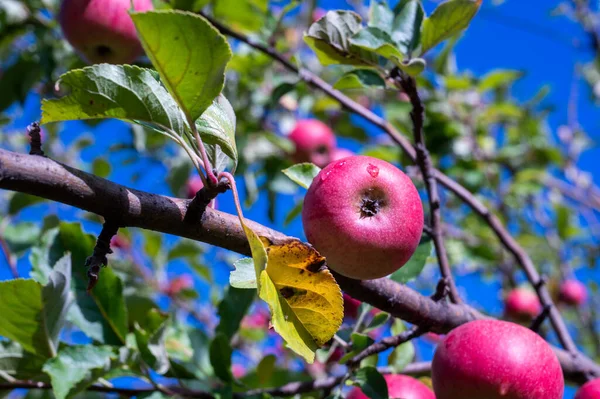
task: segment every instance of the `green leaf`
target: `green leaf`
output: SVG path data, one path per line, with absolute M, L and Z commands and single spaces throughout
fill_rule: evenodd
M 221 149 L 234 163 L 233 169 L 234 171 L 237 164 L 238 156 L 235 139 L 236 118 L 233 109 L 228 101 L 223 95 L 219 95 L 213 102 L 210 107 L 206 110 L 196 122 L 196 126 L 204 143 L 211 145 L 218 145 Z M 219 163 L 217 159 L 211 159 L 212 165 L 221 171 L 225 169 L 214 166 Z
M 8 209 L 8 215 L 14 215 L 23 209 L 32 205 L 40 203 L 45 201 L 45 199 L 35 196 L 19 192 L 15 192 L 11 197 L 9 202 Z
M 10 224 L 5 227 L 3 236 L 11 251 L 16 253 L 24 251 L 32 247 L 39 238 L 40 232 L 40 228 L 36 224 L 29 222 L 18 223 Z
M 103 158 L 99 158 L 95 159 L 92 165 L 92 173 L 97 176 L 104 178 L 108 177 L 111 171 L 111 166 L 109 162 L 105 159 Z
M 233 382 L 233 377 L 231 371 L 231 363 L 232 349 L 228 337 L 222 333 L 217 333 L 210 346 L 209 352 L 210 356 L 210 361 L 216 376 L 225 382 Z
M 399 283 L 404 284 L 415 279 L 422 271 L 433 248 L 432 240 L 427 236 L 423 234 L 419 245 L 412 256 L 407 263 L 391 275 L 391 279 Z
M 315 352 L 318 347 L 310 334 L 293 311 L 288 303 L 282 296 L 265 270 L 261 272 L 259 292 L 260 298 L 267 302 L 271 311 L 272 317 L 271 321 L 275 329 L 285 340 L 288 346 L 295 352 L 301 356 L 309 363 L 314 362 Z
M 143 360 L 147 364 L 158 374 L 165 374 L 169 368 L 169 360 L 167 351 L 165 345 L 165 337 L 168 315 L 160 312 L 158 309 L 150 309 L 147 313 L 145 319 L 135 326 L 134 333 L 137 345 Z
M 390 355 L 388 359 L 388 364 L 397 373 L 401 373 L 405 367 L 413 361 L 415 354 L 414 344 L 410 340 L 396 347 Z M 392 335 L 399 335 L 407 329 L 401 319 L 395 319 L 391 329 Z
M 377 28 L 369 27 L 368 28 L 362 29 L 350 38 L 350 43 L 354 46 L 381 56 L 391 61 L 395 64 L 401 64 L 404 56 L 396 46 L 389 34 Z
M 69 93 L 62 98 L 42 101 L 42 123 L 56 122 L 70 120 L 113 118 L 124 120 L 134 120 L 146 122 L 181 134 L 185 127 L 184 115 L 167 91 L 155 77 L 152 71 L 134 66 L 126 65 L 122 66 L 105 64 L 99 64 L 81 69 L 72 70 L 62 75 L 59 82 L 69 88 Z
M 25 351 L 22 346 L 14 342 L 0 342 L 0 371 L 5 373 L 17 379 L 24 380 L 34 379 L 40 375 L 44 363 L 44 359 Z
M 334 89 L 342 90 L 363 89 L 367 87 L 371 87 L 384 89 L 386 87 L 385 80 L 375 71 L 367 69 L 358 69 L 345 73 L 334 85 Z
M 423 23 L 421 38 L 421 54 L 425 54 L 430 49 L 445 40 L 467 28 L 471 20 L 475 15 L 479 9 L 482 0 L 451 0 L 439 5 L 433 12 Z
M 67 256 L 58 262 L 54 271 L 50 274 L 48 284 L 44 286 L 33 280 L 18 279 L 0 282 L 0 324 L 0 335 L 18 342 L 25 350 L 43 357 L 54 357 L 58 348 L 59 334 L 64 324 L 66 313 L 72 301 L 70 290 L 70 281 L 71 265 Z
M 112 361 L 115 357 L 112 347 L 104 346 L 80 345 L 80 346 L 66 347 L 59 352 L 57 357 L 47 361 L 42 369 L 50 376 L 54 393 L 57 399 L 62 399 L 73 396 L 77 393 L 82 391 L 93 383 L 99 378 L 106 374 L 110 371 Z
M 359 15 L 350 11 L 329 11 L 324 17 L 312 24 L 304 37 L 305 42 L 314 50 L 320 62 L 324 65 L 332 65 L 337 64 L 370 66 L 377 63 L 377 59 L 367 53 L 366 54 L 352 47 L 349 39 L 361 30 L 361 19 Z
M 262 386 L 268 382 L 271 378 L 275 369 L 277 359 L 275 355 L 269 355 L 263 358 L 262 358 L 258 365 L 256 369 L 256 373 L 258 378 L 258 383 Z
M 257 287 L 256 271 L 254 266 L 254 262 L 252 258 L 244 258 L 237 260 L 234 264 L 235 269 L 230 274 L 230 286 L 241 289 L 256 289 Z
M 480 80 L 477 86 L 478 91 L 483 92 L 500 88 L 511 84 L 515 81 L 523 76 L 523 74 L 521 71 L 501 69 L 499 70 L 495 70 L 483 76 Z
M 128 319 L 123 290 L 123 283 L 111 268 L 102 268 L 96 287 L 88 294 L 87 289 L 87 277 L 84 265 L 86 258 L 92 254 L 95 243 L 94 237 L 83 232 L 79 223 L 66 223 L 62 222 L 59 227 L 58 235 L 52 245 L 52 252 L 62 254 L 66 251 L 71 251 L 71 261 L 74 266 L 72 277 L 74 282 L 75 302 L 68 313 L 68 320 L 77 326 L 89 337 L 101 343 L 112 345 L 123 345 L 126 341 L 126 336 L 128 332 Z
M 268 2 L 268 0 L 247 0 L 243 1 L 235 0 L 219 0 L 214 3 L 214 15 L 219 19 L 224 21 L 233 28 L 252 32 L 260 30 L 265 24 L 265 20 Z
M 370 367 L 364 367 L 358 370 L 355 375 L 353 381 L 353 385 L 360 387 L 364 394 L 373 399 L 388 399 L 388 391 L 387 384 L 383 376 L 379 373 L 375 367 L 368 366 Z
M 220 319 L 219 325 L 215 329 L 215 334 L 222 334 L 230 340 L 231 340 L 238 330 L 242 319 L 251 305 L 255 297 L 256 293 L 254 290 L 242 289 L 230 286 L 225 295 L 219 304 L 217 313 Z
M 369 324 L 362 332 L 367 333 L 376 329 L 380 327 L 386 323 L 389 320 L 390 316 L 388 313 L 384 312 L 380 312 L 373 318 Z
M 412 76 L 417 76 L 424 71 L 426 64 L 425 60 L 421 58 L 413 58 L 409 60 L 404 62 L 403 62 L 398 65 L 400 69 L 404 70 L 407 73 Z
M 200 243 L 191 240 L 185 239 L 180 239 L 169 251 L 167 257 L 167 261 L 171 261 L 173 260 L 182 258 L 187 260 L 194 259 L 200 256 L 204 253 L 204 250 Z
M 386 0 L 371 0 L 370 4 L 369 13 L 369 19 L 368 26 L 377 28 L 387 33 L 391 33 L 394 18 L 394 14 L 389 7 Z
M 186 11 L 198 12 L 206 5 L 211 1 L 209 0 L 173 0 L 172 3 L 174 9 L 178 9 Z
M 177 11 L 152 11 L 132 14 L 131 15 L 146 53 L 169 91 L 185 114 L 189 124 L 193 123 L 213 102 L 223 89 L 225 68 L 231 57 L 232 53 L 226 38 L 222 35 L 203 17 L 192 13 Z
M 403 54 L 411 54 L 419 45 L 421 33 L 421 27 L 424 16 L 424 12 L 420 1 L 416 0 L 401 0 L 395 8 L 393 24 L 391 32 L 391 37 Z
M 286 176 L 299 185 L 304 188 L 308 189 L 314 179 L 320 171 L 321 169 L 315 165 L 311 163 L 299 163 L 301 164 L 296 164 L 282 171 Z

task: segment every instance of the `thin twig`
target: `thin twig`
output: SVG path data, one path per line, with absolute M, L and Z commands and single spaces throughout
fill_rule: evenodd
M 390 348 L 396 347 L 422 335 L 427 332 L 427 329 L 418 326 L 414 326 L 409 329 L 397 335 L 385 338 L 369 346 L 351 359 L 348 363 L 349 366 L 357 365 L 364 359 L 368 357 L 382 352 Z
M 403 89 L 410 99 L 412 106 L 411 117 L 413 124 L 413 133 L 417 157 L 417 163 L 421 172 L 427 190 L 430 208 L 430 225 L 432 232 L 432 237 L 442 277 L 445 279 L 449 289 L 449 296 L 453 303 L 462 303 L 453 279 L 443 237 L 441 217 L 441 204 L 436 181 L 433 174 L 433 164 L 425 143 L 423 128 L 425 110 L 417 89 L 416 82 L 414 78 L 405 74 L 396 67 L 392 72 L 392 76 L 398 87 Z
M 30 138 L 30 149 L 29 154 L 32 155 L 44 156 L 44 152 L 41 147 L 42 146 L 41 137 L 41 130 L 40 126 L 38 122 L 33 122 L 27 127 L 27 131 Z
M 0 248 L 3 254 L 14 278 L 18 278 L 20 276 L 19 275 L 15 259 L 12 255 L 9 247 L 8 244 L 4 238 L 0 236 Z
M 110 242 L 113 236 L 117 233 L 119 226 L 114 221 L 107 219 L 104 224 L 100 234 L 99 235 L 92 255 L 87 258 L 85 264 L 88 269 L 87 273 L 88 281 L 87 291 L 90 292 L 98 282 L 101 267 L 106 266 L 108 262 L 107 255 L 112 253 L 110 246 Z

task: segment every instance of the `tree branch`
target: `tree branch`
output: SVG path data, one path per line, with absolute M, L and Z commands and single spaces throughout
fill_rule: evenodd
M 16 153 L 0 149 L 0 189 L 19 191 L 76 207 L 102 216 L 106 219 L 118 215 L 117 219 L 122 227 L 137 227 L 201 241 L 250 256 L 249 244 L 236 216 L 207 208 L 198 219 L 185 218 L 190 201 L 153 194 L 125 187 L 79 170 L 69 167 L 47 158 Z M 487 317 L 468 306 L 453 304 L 444 301 L 436 302 L 405 286 L 388 279 L 360 281 L 334 274 L 337 281 L 343 290 L 353 297 L 418 326 L 425 322 L 432 332 L 445 333 L 466 322 Z M 558 348 L 554 348 L 563 368 L 566 377 L 574 382 L 585 383 L 588 373 L 600 377 L 600 366 L 581 353 L 576 357 Z M 263 236 L 275 243 L 290 240 L 288 236 L 248 220 L 248 224 L 259 236 Z
M 438 182 L 452 192 L 486 222 L 505 248 L 509 251 L 516 261 L 524 271 L 528 280 L 535 289 L 543 305 L 551 305 L 549 316 L 553 327 L 563 347 L 572 353 L 577 353 L 577 349 L 562 317 L 554 305 L 548 290 L 541 282 L 540 276 L 533 262 L 525 250 L 519 245 L 499 219 L 478 199 L 464 187 L 435 168 L 431 171 Z M 308 70 L 298 68 L 273 48 L 262 44 L 230 29 L 206 14 L 200 13 L 222 33 L 241 41 L 271 57 L 290 71 L 298 75 L 304 82 L 313 87 L 320 90 L 339 103 L 350 112 L 360 115 L 371 123 L 385 132 L 399 145 L 404 152 L 413 162 L 417 161 L 416 151 L 410 141 L 388 122 L 374 113 L 370 110 L 355 102 Z
M 423 128 L 425 110 L 418 92 L 415 79 L 405 74 L 397 68 L 393 68 L 392 75 L 397 86 L 403 89 L 408 96 L 412 106 L 411 117 L 413 124 L 413 133 L 415 144 L 417 159 L 417 163 L 423 177 L 428 196 L 430 208 L 430 222 L 432 233 L 432 237 L 442 277 L 445 279 L 450 292 L 449 293 L 450 300 L 454 303 L 462 303 L 451 273 L 450 266 L 446 250 L 442 231 L 441 212 L 441 204 L 438 192 L 437 183 L 433 175 L 433 164 L 425 143 Z

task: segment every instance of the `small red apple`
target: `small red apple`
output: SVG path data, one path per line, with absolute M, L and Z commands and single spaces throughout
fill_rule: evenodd
M 311 162 L 320 167 L 326 166 L 330 161 L 330 153 L 336 148 L 336 139 L 334 134 L 330 128 L 324 123 L 315 119 L 298 120 L 294 128 L 289 134 L 289 138 L 295 145 L 295 152 L 292 159 L 296 163 L 307 162 Z
M 577 392 L 574 399 L 596 399 L 600 398 L 600 378 L 597 378 L 588 382 L 581 387 Z
M 534 332 L 517 324 L 498 320 L 477 320 L 465 324 L 451 331 L 437 348 L 432 363 L 432 382 L 437 399 L 559 399 L 563 397 L 564 382 L 562 370 L 559 361 L 547 342 Z
M 563 282 L 560 287 L 560 291 L 559 295 L 560 301 L 568 305 L 573 306 L 580 306 L 586 301 L 587 297 L 587 289 L 585 285 L 581 282 L 574 279 L 570 279 Z
M 131 246 L 131 244 L 129 240 L 124 236 L 120 234 L 116 234 L 118 235 L 113 236 L 110 243 L 111 248 L 116 248 L 122 250 L 128 250 Z
M 192 276 L 188 274 L 184 274 L 174 278 L 170 280 L 167 286 L 165 287 L 164 292 L 167 295 L 171 296 L 176 295 L 185 289 L 189 289 L 194 287 L 194 281 Z
M 98 63 L 124 64 L 130 63 L 143 54 L 143 49 L 137 35 L 135 27 L 128 12 L 130 8 L 130 0 L 64 0 L 61 6 L 58 19 L 66 40 L 77 50 L 86 61 L 93 64 Z M 153 9 L 152 0 L 134 0 L 133 4 L 136 11 L 146 11 Z
M 356 154 L 355 153 L 347 149 L 341 148 L 335 148 L 331 153 L 330 160 L 331 162 L 339 160 L 348 157 L 353 156 Z
M 343 295 L 344 317 L 355 318 L 359 317 L 358 316 L 358 311 L 361 303 L 362 302 L 351 297 L 348 294 L 344 293 L 343 294 Z
M 541 304 L 536 293 L 532 290 L 524 287 L 516 288 L 510 291 L 505 300 L 505 310 L 506 316 L 514 320 L 524 322 L 529 321 L 535 317 L 541 312 L 542 308 Z
M 242 378 L 246 373 L 246 368 L 242 365 L 238 363 L 236 363 L 232 365 L 232 372 L 233 376 L 237 379 Z
M 330 268 L 347 277 L 358 279 L 374 279 L 386 276 L 402 267 L 410 258 L 419 244 L 424 222 L 422 205 L 418 192 L 410 179 L 401 171 L 390 163 L 367 156 L 352 156 L 332 163 L 318 173 L 311 185 L 305 197 L 302 215 L 303 226 L 308 241 L 325 257 Z
M 435 395 L 425 384 L 414 378 L 408 376 L 397 374 L 388 374 L 384 376 L 388 389 L 389 398 L 414 399 L 435 399 Z M 368 399 L 368 396 L 365 395 L 360 388 L 356 387 L 350 391 L 346 399 Z

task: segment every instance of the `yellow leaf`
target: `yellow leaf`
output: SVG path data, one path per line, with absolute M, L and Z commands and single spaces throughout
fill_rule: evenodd
M 315 352 L 318 347 L 310 334 L 299 320 L 290 306 L 280 293 L 266 271 L 262 271 L 260 278 L 260 285 L 259 295 L 269 306 L 272 316 L 271 322 L 276 332 L 281 335 L 292 350 L 303 357 L 309 363 L 314 363 Z
M 265 238 L 261 237 L 266 248 L 268 259 L 266 271 L 277 289 L 289 305 L 300 321 L 313 338 L 318 346 L 321 346 L 330 340 L 340 327 L 343 317 L 343 301 L 341 291 L 335 279 L 327 269 L 321 268 L 326 260 L 312 247 L 298 240 L 290 240 L 282 244 L 272 245 Z

